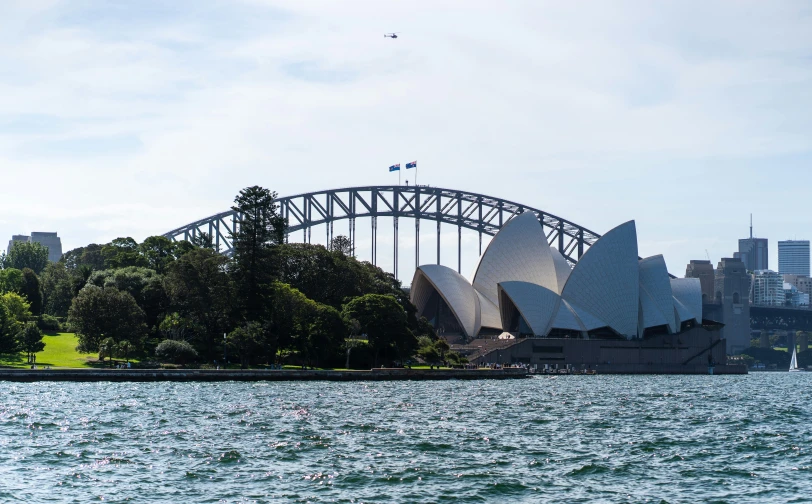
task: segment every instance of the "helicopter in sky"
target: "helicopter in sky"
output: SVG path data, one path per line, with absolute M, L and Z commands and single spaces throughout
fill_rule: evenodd
M 396 34 L 400 32 L 392 32 L 394 33 L 388 33 L 384 34 L 384 37 L 387 38 L 387 37 L 390 38 L 395 39 L 399 36 Z

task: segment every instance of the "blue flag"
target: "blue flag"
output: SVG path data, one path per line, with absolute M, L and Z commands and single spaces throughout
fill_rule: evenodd
M 396 171 L 400 171 L 400 165 L 399 163 L 389 167 L 389 171 L 392 172 Z
M 406 163 L 405 168 L 407 169 L 416 168 L 417 165 L 417 161 L 414 161 Z

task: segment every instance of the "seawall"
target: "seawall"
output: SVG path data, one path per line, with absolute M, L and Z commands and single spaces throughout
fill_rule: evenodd
M 169 370 L 115 369 L 0 369 L 0 381 L 25 382 L 52 381 L 85 382 L 152 382 L 165 381 L 188 382 L 257 381 L 387 381 L 410 380 L 452 380 L 515 379 L 529 377 L 527 370 L 520 368 L 508 368 L 499 370 L 477 369 L 426 370 L 422 369 L 383 368 L 370 370 L 350 371 L 308 370 L 224 370 L 176 369 Z

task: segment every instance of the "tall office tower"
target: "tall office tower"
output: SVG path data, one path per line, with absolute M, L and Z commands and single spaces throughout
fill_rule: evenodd
M 751 213 L 750 232 L 749 238 L 739 240 L 739 251 L 734 254 L 734 258 L 740 259 L 745 265 L 747 271 L 752 272 L 768 269 L 768 240 L 765 238 L 753 238 L 752 214 Z
M 39 243 L 48 248 L 49 253 L 48 258 L 49 261 L 54 262 L 58 261 L 62 256 L 62 250 L 61 239 L 58 237 L 56 232 L 32 232 L 31 236 L 25 235 L 13 235 L 11 241 L 10 239 L 7 251 L 9 253 L 14 242 Z
M 780 274 L 810 276 L 810 240 L 787 240 L 785 241 L 778 241 L 778 261 Z
M 703 303 L 709 303 L 714 301 L 715 297 L 714 293 L 715 271 L 710 260 L 691 260 L 686 269 L 685 278 L 699 278 L 701 287 L 702 297 Z

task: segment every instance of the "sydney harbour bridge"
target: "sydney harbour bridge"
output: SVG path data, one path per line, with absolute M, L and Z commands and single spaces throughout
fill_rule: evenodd
M 276 198 L 280 214 L 288 223 L 287 241 L 329 244 L 335 235 L 336 222 L 341 222 L 354 252 L 359 229 L 365 225 L 371 240 L 369 257 L 361 258 L 379 266 L 379 231 L 384 234 L 383 241 L 387 240 L 382 220 L 391 225 L 391 241 L 384 246 L 392 256 L 392 271 L 397 277 L 399 256 L 399 238 L 408 225 L 414 225 L 414 267 L 430 262 L 420 259 L 421 224 L 436 228 L 436 253 L 433 260 L 462 272 L 462 230 L 470 230 L 478 234 L 478 256 L 483 252 L 483 236 L 488 239 L 496 234 L 502 226 L 514 216 L 527 211 L 533 212 L 543 227 L 549 244 L 555 247 L 571 264 L 575 264 L 588 248 L 599 239 L 600 235 L 584 227 L 540 209 L 497 197 L 465 191 L 421 185 L 415 186 L 388 185 L 384 186 L 370 186 L 325 190 Z M 232 253 L 231 235 L 236 229 L 241 216 L 233 209 L 179 227 L 162 235 L 173 240 L 189 240 L 203 233 L 211 237 L 214 246 L 227 256 Z M 751 310 L 751 327 L 755 329 L 791 329 L 812 330 L 812 311 L 754 306 Z M 444 226 L 456 230 L 456 257 L 441 257 L 441 244 Z M 324 233 L 322 238 L 312 236 L 315 228 Z
M 405 186 L 395 185 L 356 187 L 327 190 L 277 198 L 280 215 L 288 221 L 288 240 L 329 244 L 334 236 L 335 222 L 346 221 L 347 235 L 355 251 L 359 226 L 367 226 L 371 237 L 371 257 L 365 258 L 374 264 L 379 264 L 379 233 L 384 231 L 379 219 L 386 218 L 392 226 L 392 239 L 387 248 L 392 254 L 393 271 L 397 276 L 399 255 L 399 235 L 408 228 L 402 224 L 413 226 L 415 267 L 421 264 L 420 253 L 421 225 L 436 226 L 436 263 L 456 268 L 459 273 L 462 268 L 462 229 L 476 231 L 479 236 L 478 254 L 482 253 L 483 236 L 490 238 L 513 216 L 528 211 L 535 213 L 544 230 L 550 245 L 555 246 L 573 265 L 601 235 L 572 222 L 539 209 L 501 198 L 464 191 L 427 186 Z M 241 216 L 232 209 L 185 225 L 163 235 L 173 240 L 189 240 L 202 233 L 208 233 L 217 249 L 226 254 L 232 254 L 231 236 Z M 456 258 L 441 257 L 441 230 L 444 226 L 456 228 Z M 313 237 L 314 228 L 323 228 L 323 238 Z

